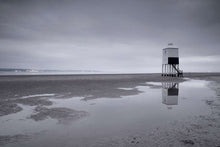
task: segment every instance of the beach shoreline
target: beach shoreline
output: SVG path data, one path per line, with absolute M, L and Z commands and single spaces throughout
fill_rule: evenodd
M 133 73 L 125 74 L 70 74 L 44 75 L 0 75 L 0 82 L 5 81 L 42 81 L 46 80 L 50 81 L 67 80 L 121 80 L 136 79 L 150 81 L 155 82 L 172 81 L 170 80 L 176 81 L 180 81 L 184 79 L 185 78 L 203 78 L 213 76 L 220 76 L 220 73 L 216 72 L 217 73 L 184 73 L 183 77 L 171 77 L 161 76 L 161 73 L 145 73 L 147 74 L 141 73 L 137 73 L 131 74 Z
M 60 123 L 67 123 L 71 122 L 73 126 L 75 121 L 95 115 L 95 114 L 72 105 L 70 108 L 64 107 L 68 104 L 63 105 L 60 107 L 54 107 L 54 100 L 59 100 L 59 102 L 76 99 L 80 98 L 79 102 L 88 102 L 90 103 L 88 107 L 102 107 L 101 105 L 97 105 L 93 102 L 96 100 L 106 101 L 106 97 L 110 100 L 124 98 L 124 103 L 127 103 L 127 98 L 131 97 L 133 100 L 138 99 L 138 96 L 148 92 L 155 89 L 160 92 L 162 88 L 162 83 L 182 83 L 193 80 L 198 81 L 208 81 L 208 88 L 216 93 L 214 97 L 212 96 L 204 97 L 202 103 L 208 106 L 212 113 L 209 115 L 204 115 L 194 116 L 184 121 L 177 121 L 168 123 L 155 128 L 151 128 L 149 132 L 143 129 L 143 132 L 131 132 L 125 135 L 120 135 L 116 134 L 112 137 L 98 137 L 96 141 L 91 139 L 73 142 L 69 140 L 69 146 L 110 146 L 141 146 L 189 146 L 193 145 L 198 146 L 219 146 L 220 144 L 219 140 L 220 134 L 218 131 L 220 127 L 220 98 L 220 73 L 188 73 L 184 74 L 184 77 L 163 77 L 158 73 L 156 74 L 127 74 L 71 75 L 50 75 L 0 76 L 0 117 L 6 117 L 11 115 L 15 115 L 24 111 L 27 113 L 26 107 L 33 109 L 28 118 L 23 118 L 23 121 L 33 121 L 38 123 L 49 118 L 56 120 Z M 30 134 L 15 134 L 14 136 L 4 135 L 0 135 L 0 145 L 12 145 L 16 147 L 17 142 L 22 143 L 31 140 L 36 143 L 34 137 Z M 180 101 L 185 101 L 183 96 Z M 150 92 L 147 98 L 152 96 Z M 46 141 L 45 143 L 49 145 L 51 143 Z M 60 142 L 60 144 L 65 144 L 65 142 Z M 144 96 L 142 100 L 146 100 Z M 136 106 L 132 102 L 132 106 Z

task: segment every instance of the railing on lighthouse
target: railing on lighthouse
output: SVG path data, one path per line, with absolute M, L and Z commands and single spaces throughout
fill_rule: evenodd
M 169 43 L 167 48 L 165 48 L 163 49 L 162 62 L 162 76 L 169 76 L 176 77 L 183 76 L 183 71 L 179 69 L 179 55 L 178 50 L 180 50 L 176 47 L 174 47 L 172 43 Z

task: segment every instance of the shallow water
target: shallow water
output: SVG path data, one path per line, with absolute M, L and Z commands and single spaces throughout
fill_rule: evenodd
M 138 90 L 140 93 L 123 96 L 116 98 L 103 97 L 92 100 L 93 95 L 87 95 L 83 97 L 66 97 L 60 93 L 49 93 L 35 94 L 13 98 L 13 103 L 18 100 L 18 104 L 23 110 L 16 113 L 1 116 L 0 119 L 0 145 L 5 146 L 54 146 L 70 146 L 79 145 L 83 146 L 96 141 L 102 138 L 110 138 L 114 136 L 125 136 L 134 133 L 151 130 L 151 129 L 165 125 L 175 121 L 183 121 L 192 117 L 202 115 L 208 115 L 212 112 L 210 108 L 204 101 L 208 99 L 211 100 L 215 98 L 216 93 L 207 86 L 210 82 L 201 80 L 189 80 L 182 83 L 158 83 L 150 82 L 145 84 L 148 86 L 139 86 L 130 88 L 126 87 L 122 87 L 116 88 L 121 90 L 122 93 L 127 93 L 130 91 Z M 37 99 L 43 101 L 45 103 L 39 105 L 22 102 L 22 105 L 19 100 L 30 99 L 29 101 L 34 101 Z M 51 106 L 48 102 L 52 102 Z M 86 97 L 91 99 L 84 99 Z

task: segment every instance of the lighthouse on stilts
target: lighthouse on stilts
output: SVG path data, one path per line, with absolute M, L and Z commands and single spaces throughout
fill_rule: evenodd
M 179 57 L 178 48 L 174 47 L 172 43 L 169 43 L 167 48 L 164 48 L 162 54 L 163 54 L 162 57 L 162 76 L 169 76 L 176 77 L 183 76 L 183 71 L 179 69 Z

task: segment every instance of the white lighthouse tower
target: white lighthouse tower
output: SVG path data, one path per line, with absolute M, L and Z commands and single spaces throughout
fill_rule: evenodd
M 178 50 L 180 50 L 176 47 L 174 47 L 172 43 L 169 43 L 167 48 L 164 48 L 162 54 L 163 54 L 162 57 L 162 76 L 170 76 L 174 77 L 178 76 L 178 77 L 183 75 L 183 71 L 181 70 L 179 70 L 179 55 Z

